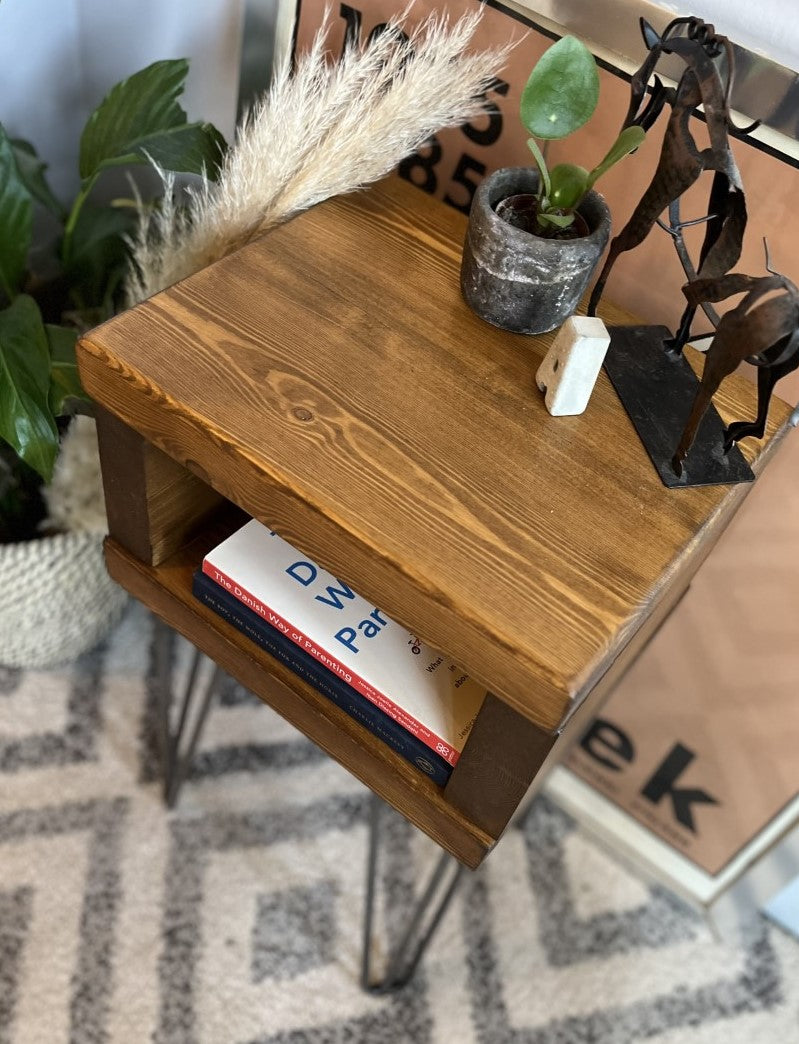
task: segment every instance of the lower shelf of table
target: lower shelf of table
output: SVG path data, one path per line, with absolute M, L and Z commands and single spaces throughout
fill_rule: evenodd
M 414 824 L 468 867 L 476 868 L 497 841 L 447 802 L 444 789 L 432 783 L 428 778 L 334 704 L 194 598 L 191 591 L 192 575 L 206 553 L 231 530 L 223 520 L 157 567 L 147 566 L 111 539 L 106 540 L 106 562 L 113 578 L 169 625 L 184 636 Z

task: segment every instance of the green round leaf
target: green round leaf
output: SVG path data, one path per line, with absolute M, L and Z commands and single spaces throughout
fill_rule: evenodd
M 551 187 L 549 199 L 550 205 L 553 209 L 564 211 L 571 211 L 577 206 L 587 191 L 589 175 L 587 170 L 580 166 L 573 164 L 566 163 L 556 165 L 550 173 Z
M 522 93 L 520 113 L 523 124 L 533 136 L 545 139 L 560 139 L 575 131 L 589 119 L 596 107 L 599 95 L 599 80 L 595 61 L 591 53 L 582 42 L 567 35 L 550 47 L 536 64 Z

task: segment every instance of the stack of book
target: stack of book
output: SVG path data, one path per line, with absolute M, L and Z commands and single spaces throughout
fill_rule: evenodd
M 444 785 L 462 751 L 486 693 L 458 667 L 416 637 L 267 528 L 253 519 L 206 555 L 194 577 L 193 594 L 208 607 L 318 690 L 438 783 Z

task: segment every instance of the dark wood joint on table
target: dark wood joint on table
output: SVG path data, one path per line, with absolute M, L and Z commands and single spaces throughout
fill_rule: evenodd
M 470 820 L 495 838 L 500 836 L 550 752 L 557 738 L 557 733 L 542 730 L 527 718 L 489 692 L 474 723 L 466 745 L 445 789 L 445 796 L 452 805 L 468 813 Z
M 149 442 L 110 412 L 98 405 L 96 409 L 99 448 L 110 536 L 147 565 L 158 565 L 195 536 L 226 503 L 223 497 L 199 478 Z

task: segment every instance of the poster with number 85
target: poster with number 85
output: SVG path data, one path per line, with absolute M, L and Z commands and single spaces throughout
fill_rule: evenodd
M 419 151 L 405 159 L 398 167 L 399 175 L 460 211 L 468 214 L 476 187 L 487 173 L 504 166 L 530 164 L 530 154 L 526 146 L 526 134 L 518 116 L 519 98 L 531 68 L 552 41 L 510 10 L 498 6 L 485 9 L 472 45 L 477 49 L 492 47 L 511 39 L 519 41 L 501 75 L 495 79 L 485 96 L 485 115 L 469 124 L 437 133 Z M 357 42 L 363 46 L 384 30 L 386 21 L 404 9 L 404 5 L 385 0 L 353 0 L 333 5 L 329 46 L 331 61 L 339 57 L 345 45 Z M 308 49 L 322 21 L 326 7 L 325 0 L 301 0 L 290 5 L 294 14 L 292 47 L 296 56 Z M 444 12 L 452 20 L 478 6 L 475 0 L 463 0 L 445 5 L 418 0 L 411 8 L 405 23 L 409 27 L 422 22 L 431 12 Z

